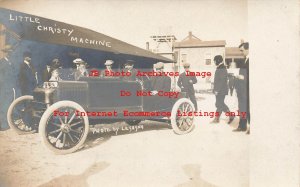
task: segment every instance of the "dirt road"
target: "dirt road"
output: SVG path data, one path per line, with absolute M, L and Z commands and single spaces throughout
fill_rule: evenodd
M 90 133 L 84 148 L 72 154 L 64 155 L 55 155 L 42 145 L 39 134 L 23 135 L 17 135 L 11 130 L 0 132 L 0 165 L 1 186 L 100 186 L 145 186 L 226 186 L 235 187 L 248 186 L 249 174 L 248 169 L 249 161 L 248 142 L 250 138 L 243 133 L 233 133 L 232 130 L 239 120 L 235 120 L 232 126 L 227 125 L 225 116 L 219 124 L 208 124 L 213 118 L 205 117 L 199 118 L 195 121 L 196 127 L 190 134 L 182 135 L 175 135 L 168 125 L 164 123 L 145 121 L 141 123 L 142 128 L 130 131 L 124 123 L 114 124 L 115 127 L 124 128 L 117 133 L 113 132 L 95 131 Z M 210 106 L 213 112 L 212 97 L 208 97 L 199 101 L 199 107 Z M 103 129 L 103 125 L 97 128 Z

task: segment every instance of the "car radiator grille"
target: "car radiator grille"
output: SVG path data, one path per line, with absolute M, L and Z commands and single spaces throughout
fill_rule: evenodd
M 68 81 L 64 82 L 59 82 L 58 96 L 58 100 L 62 101 L 63 100 L 70 100 L 75 102 L 79 104 L 84 107 L 86 107 L 87 103 L 87 95 L 88 85 L 86 82 L 72 81 Z

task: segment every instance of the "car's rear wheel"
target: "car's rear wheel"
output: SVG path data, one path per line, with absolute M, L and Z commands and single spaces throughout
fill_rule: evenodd
M 172 109 L 171 116 L 171 123 L 173 130 L 176 134 L 185 134 L 191 132 L 194 128 L 195 127 L 194 122 L 194 115 L 189 116 L 183 114 L 189 114 L 187 113 L 192 112 L 192 115 L 195 110 L 195 108 L 193 104 L 189 99 L 185 98 L 181 98 L 175 103 Z
M 33 106 L 32 102 L 33 100 L 33 96 L 27 95 L 18 98 L 12 102 L 8 109 L 7 116 L 8 123 L 9 127 L 19 134 L 30 134 L 36 132 L 37 128 L 33 122 Z
M 52 151 L 57 154 L 66 154 L 74 152 L 82 147 L 87 137 L 89 130 L 89 121 L 87 116 L 80 116 L 76 114 L 76 111 L 83 112 L 85 113 L 85 110 L 78 104 L 72 101 L 59 101 L 48 108 L 43 115 L 40 121 L 39 126 L 39 132 L 46 147 Z

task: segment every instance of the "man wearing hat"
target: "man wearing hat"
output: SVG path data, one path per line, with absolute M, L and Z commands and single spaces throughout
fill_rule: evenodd
M 108 74 L 115 71 L 112 70 L 112 66 L 114 62 L 113 60 L 106 60 L 104 64 L 106 67 L 106 69 L 102 71 L 101 70 L 100 76 L 102 77 L 106 77 L 107 75 Z
M 18 79 L 19 77 L 19 83 L 22 95 L 32 95 L 34 89 L 37 85 L 37 74 L 31 62 L 31 53 L 27 52 L 25 52 L 24 55 L 24 60 L 22 64 L 20 65 L 20 69 Z
M 16 79 L 14 74 L 15 72 L 15 68 L 14 64 L 10 62 L 9 56 L 12 51 L 12 46 L 10 45 L 5 45 L 3 49 L 0 50 L 2 51 L 4 56 L 3 57 L 0 61 L 0 102 L 1 100 L 0 109 L 0 130 L 5 130 L 9 128 L 6 117 L 7 111 L 12 101 L 14 100 L 15 96 Z
M 75 80 L 79 80 L 80 77 L 87 77 L 89 74 L 86 68 L 87 64 L 86 62 L 79 58 L 76 59 L 72 62 L 76 64 L 76 70 L 74 75 L 75 79 Z
M 158 93 L 159 91 L 168 92 L 171 90 L 171 78 L 168 76 L 153 76 L 151 79 L 151 86 L 152 88 L 151 95 L 156 97 L 156 98 L 153 103 L 152 102 L 154 108 L 151 109 L 156 110 L 160 109 L 160 106 L 169 106 L 167 105 L 171 103 L 170 101 L 162 97 L 158 96 Z M 154 65 L 154 67 L 156 70 L 156 72 L 161 72 L 161 74 L 164 70 L 164 63 L 160 62 L 158 62 L 158 63 Z
M 151 85 L 153 89 L 152 94 L 152 95 L 156 95 L 158 92 L 159 91 L 169 92 L 171 89 L 171 78 L 167 76 L 155 76 L 152 78 Z M 159 72 L 163 72 L 164 68 L 164 63 L 160 62 L 158 62 L 155 66 L 156 71 Z
M 80 69 L 79 68 L 79 65 L 83 63 L 85 63 L 81 58 L 77 58 L 73 60 L 73 62 L 76 66 L 76 70 Z
M 134 67 L 133 69 L 134 63 L 134 61 L 132 60 L 127 60 L 125 64 L 124 63 L 125 68 L 124 66 L 124 72 L 130 72 L 131 76 L 125 76 L 124 75 L 123 80 L 128 81 L 134 81 L 138 79 L 136 77 L 137 71 Z
M 219 123 L 222 112 L 231 114 L 231 113 L 228 107 L 225 103 L 224 100 L 226 96 L 228 93 L 229 88 L 228 87 L 228 74 L 227 69 L 224 63 L 224 61 L 222 55 L 216 55 L 214 58 L 215 66 L 216 64 L 216 69 L 214 75 L 214 85 L 213 92 L 215 95 L 216 100 L 215 104 L 216 108 L 216 113 L 220 114 L 218 116 L 217 114 L 212 122 L 213 123 Z M 228 124 L 229 124 L 234 120 L 235 116 L 231 116 L 230 114 Z
M 190 71 L 190 64 L 188 63 L 184 63 L 183 66 L 185 70 L 185 72 L 181 73 L 177 82 L 177 84 L 181 89 L 181 91 L 186 92 L 188 96 L 194 105 L 196 111 L 198 110 L 197 105 L 196 97 L 195 96 L 195 92 L 193 84 L 196 84 L 197 82 L 197 80 L 195 76 L 188 76 L 187 77 L 186 72 Z

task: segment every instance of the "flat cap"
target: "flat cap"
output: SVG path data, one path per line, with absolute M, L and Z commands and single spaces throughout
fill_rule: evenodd
M 183 62 L 183 67 L 190 67 L 190 63 L 185 62 L 184 64 Z
M 31 61 L 31 57 L 27 56 L 25 56 L 24 59 L 26 61 Z
M 105 60 L 107 61 L 103 64 L 106 65 L 111 65 L 115 62 L 112 60 Z
M 134 64 L 136 62 L 133 60 L 126 60 L 125 65 L 127 64 L 130 65 Z
M 73 63 L 78 64 L 83 64 L 87 63 L 80 58 L 75 58 L 77 59 L 73 60 Z
M 160 62 L 156 63 L 158 64 L 154 64 L 156 65 L 154 66 L 156 69 L 160 69 L 164 68 L 164 63 Z

